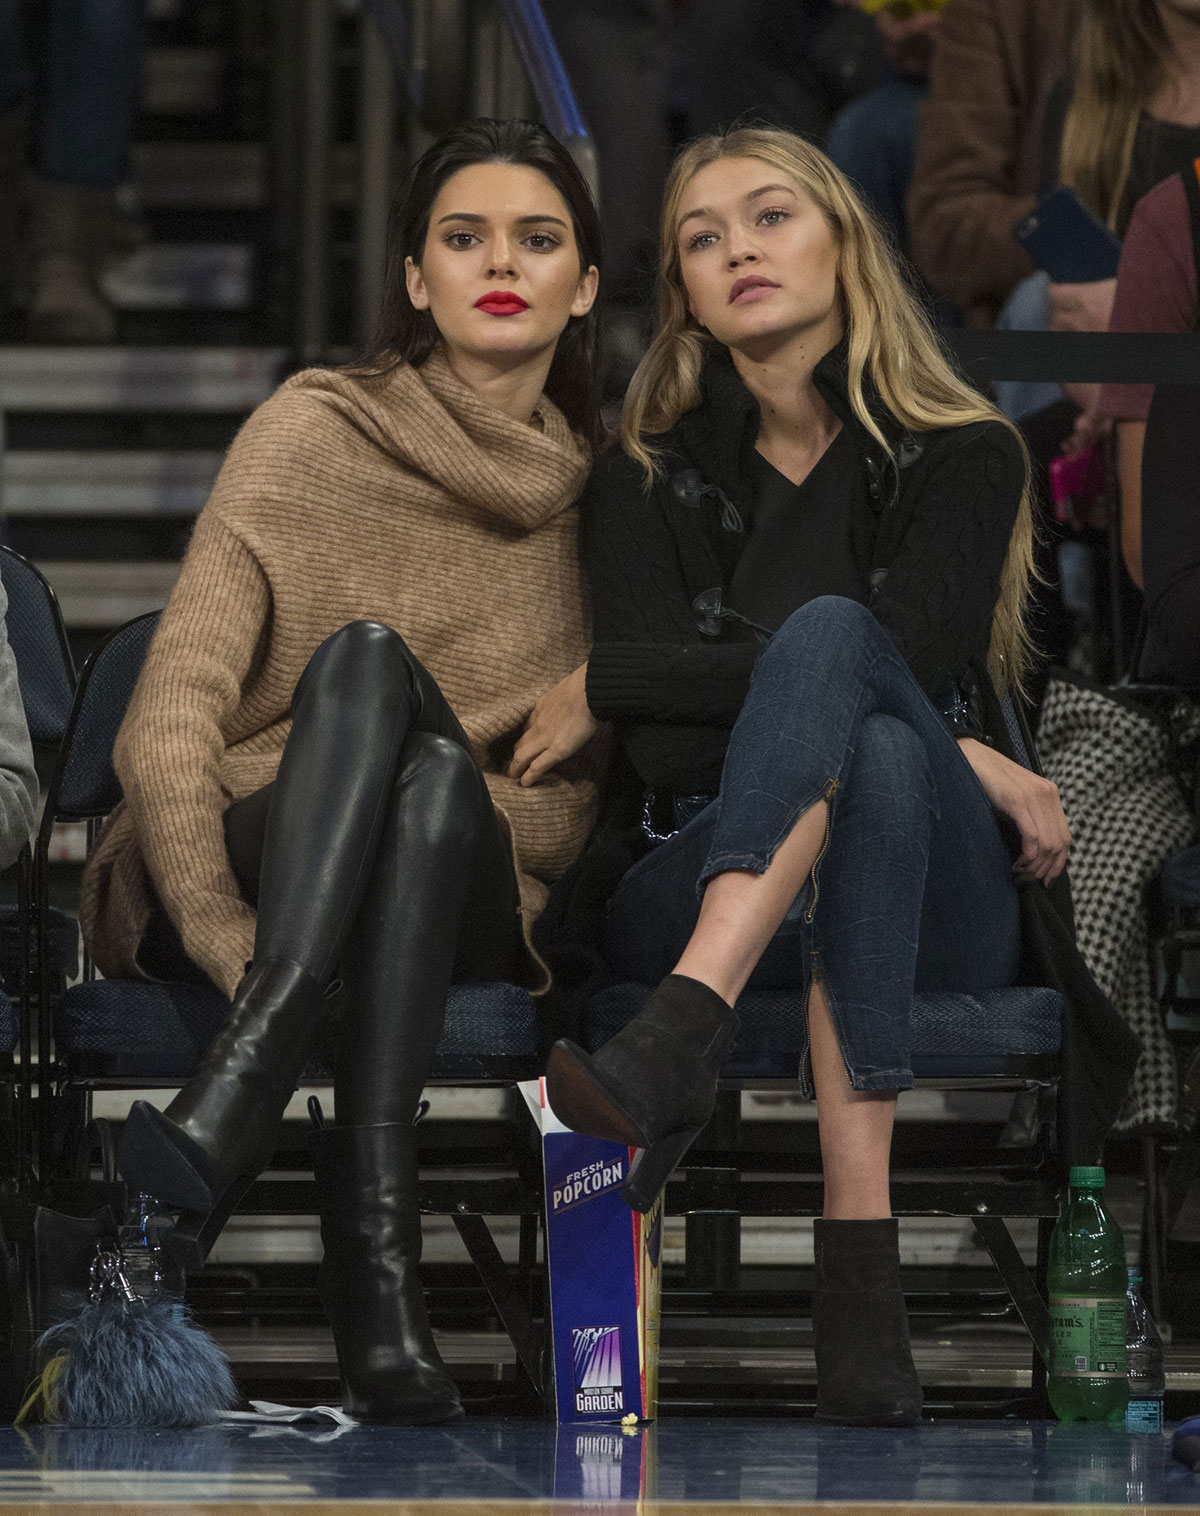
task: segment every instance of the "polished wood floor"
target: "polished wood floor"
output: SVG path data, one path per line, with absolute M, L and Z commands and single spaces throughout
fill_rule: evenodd
M 1063 1426 L 1044 1422 L 935 1420 L 905 1431 L 819 1427 L 809 1419 L 669 1418 L 632 1430 L 610 1425 L 556 1426 L 545 1421 L 474 1417 L 456 1426 L 423 1429 L 239 1424 L 186 1432 L 84 1431 L 60 1428 L 0 1429 L 0 1513 L 62 1511 L 137 1516 L 159 1511 L 174 1516 L 260 1516 L 264 1513 L 437 1516 L 459 1511 L 491 1516 L 705 1516 L 718 1512 L 778 1516 L 827 1511 L 842 1516 L 886 1516 L 919 1512 L 942 1516 L 1031 1516 L 1035 1513 L 1200 1510 L 1200 1478 L 1171 1460 L 1168 1436 L 1128 1436 L 1120 1426 Z
M 182 1495 L 175 1497 L 149 1496 L 146 1501 L 105 1503 L 103 1509 L 112 1516 L 149 1516 L 155 1512 L 169 1512 L 171 1516 L 262 1516 L 265 1508 L 275 1516 L 447 1516 L 451 1512 L 469 1512 L 471 1516 L 600 1516 L 712 1516 L 714 1504 L 699 1502 L 620 1501 L 599 1506 L 593 1501 L 560 1500 L 528 1501 L 310 1501 L 280 1500 L 265 1492 L 262 1501 L 214 1502 Z M 747 1516 L 889 1516 L 1009 1516 L 1039 1516 L 1086 1511 L 1088 1516 L 1128 1516 L 1132 1509 L 1142 1516 L 1179 1512 L 1179 1505 L 1086 1504 L 991 1505 L 877 1501 L 846 1503 L 772 1502 L 716 1507 L 723 1512 L 745 1512 Z M 95 1516 L 98 1499 L 55 1501 L 48 1506 L 45 1502 L 0 1503 L 4 1516 L 46 1516 L 47 1509 L 69 1516 Z

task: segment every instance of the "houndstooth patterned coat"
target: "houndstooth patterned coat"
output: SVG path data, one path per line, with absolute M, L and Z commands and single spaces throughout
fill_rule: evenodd
M 1168 766 L 1169 735 L 1158 719 L 1100 689 L 1052 679 L 1046 695 L 1036 740 L 1045 774 L 1057 784 L 1072 833 L 1070 875 L 1079 949 L 1094 979 L 1139 1038 L 1143 1050 L 1115 1131 L 1175 1125 L 1178 1097 L 1176 1061 L 1161 1022 L 1150 965 L 1145 897 L 1146 887 L 1161 862 L 1188 844 L 1194 821 Z

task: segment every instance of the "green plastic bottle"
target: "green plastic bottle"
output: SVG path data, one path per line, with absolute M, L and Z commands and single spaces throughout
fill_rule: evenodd
M 1127 1272 L 1123 1234 L 1101 1205 L 1106 1175 L 1101 1167 L 1072 1167 L 1069 1176 L 1069 1194 L 1051 1237 L 1048 1276 L 1051 1324 L 1051 1359 L 1048 1388 L 1051 1406 L 1060 1421 L 1121 1421 L 1128 1401 L 1125 1314 Z

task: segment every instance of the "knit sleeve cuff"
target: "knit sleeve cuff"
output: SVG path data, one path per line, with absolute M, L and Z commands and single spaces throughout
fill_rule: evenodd
M 588 659 L 585 688 L 587 703 L 593 715 L 600 721 L 646 716 L 654 713 L 655 691 L 661 687 L 662 648 L 659 644 L 606 642 L 594 644 Z
M 595 644 L 589 657 L 586 684 L 587 703 L 598 720 L 638 721 L 643 720 L 700 724 L 731 722 L 742 708 L 759 645 L 739 642 L 712 648 L 687 644 L 606 641 Z

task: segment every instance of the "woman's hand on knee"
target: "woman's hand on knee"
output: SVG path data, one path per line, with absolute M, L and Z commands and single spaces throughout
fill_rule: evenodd
M 1056 785 L 974 739 L 962 738 L 959 744 L 994 809 L 1013 823 L 1020 837 L 1021 851 L 1014 864 L 1014 875 L 1021 880 L 1036 880 L 1049 884 L 1061 874 L 1066 864 L 1071 840 L 1069 828 Z
M 507 775 L 527 787 L 536 783 L 549 771 L 581 749 L 598 732 L 599 724 L 587 705 L 585 685 L 586 662 L 540 696 L 516 745 Z

